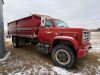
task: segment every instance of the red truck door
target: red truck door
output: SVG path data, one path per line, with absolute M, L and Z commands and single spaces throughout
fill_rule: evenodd
M 45 22 L 45 26 L 41 28 L 40 27 L 39 34 L 39 40 L 43 43 L 51 44 L 50 43 L 52 42 L 54 35 L 53 31 L 54 27 L 53 29 L 53 24 L 51 20 L 46 20 Z

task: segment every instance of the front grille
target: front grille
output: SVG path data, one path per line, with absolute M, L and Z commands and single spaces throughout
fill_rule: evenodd
M 83 42 L 89 41 L 90 39 L 90 32 L 88 31 L 84 31 L 83 34 Z

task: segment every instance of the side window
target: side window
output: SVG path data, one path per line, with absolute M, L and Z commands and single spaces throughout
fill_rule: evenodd
M 51 21 L 50 20 L 46 20 L 45 25 L 47 27 L 52 27 L 53 26 Z

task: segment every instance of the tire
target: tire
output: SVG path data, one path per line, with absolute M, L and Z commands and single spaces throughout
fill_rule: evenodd
M 16 48 L 18 48 L 26 46 L 25 38 L 17 37 L 13 36 L 12 39 L 13 46 Z
M 18 37 L 13 36 L 12 39 L 13 46 L 16 48 L 19 48 L 19 44 Z
M 63 68 L 67 68 L 67 69 L 72 67 L 75 63 L 76 62 L 76 58 L 75 54 L 69 46 L 66 46 L 62 44 L 55 46 L 53 49 L 51 54 L 52 60 L 54 64 L 55 65 Z

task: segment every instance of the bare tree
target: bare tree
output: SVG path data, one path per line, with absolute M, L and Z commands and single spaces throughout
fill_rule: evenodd
M 3 0 L 0 0 L 0 58 L 4 58 L 3 57 L 5 54 L 6 53 L 4 41 L 4 29 L 3 16 Z

